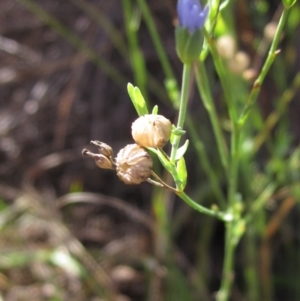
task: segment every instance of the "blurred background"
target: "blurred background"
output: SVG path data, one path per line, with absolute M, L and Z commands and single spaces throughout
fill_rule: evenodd
M 110 145 L 116 153 L 127 144 L 132 143 L 131 124 L 137 116 L 126 89 L 128 81 L 138 86 L 147 100 L 150 109 L 157 104 L 160 113 L 176 123 L 176 111 L 165 83 L 180 86 L 182 66 L 175 52 L 174 29 L 176 21 L 176 0 L 151 1 L 113 0 L 0 0 L 0 271 L 0 300 L 14 301 L 29 300 L 114 300 L 119 301 L 212 300 L 219 287 L 223 260 L 224 230 L 222 223 L 194 212 L 171 193 L 144 183 L 138 186 L 126 186 L 113 171 L 101 170 L 88 158 L 81 156 L 81 150 L 86 147 L 96 152 L 89 144 L 90 140 L 100 140 Z M 277 108 L 277 99 L 293 84 L 292 97 L 284 106 L 281 125 L 272 129 L 269 140 L 276 141 L 276 159 L 270 166 L 281 187 L 265 206 L 265 210 L 255 221 L 256 225 L 250 229 L 255 239 L 242 241 L 236 253 L 236 276 L 231 298 L 238 301 L 271 300 L 300 300 L 300 245 L 299 200 L 286 192 L 290 180 L 285 173 L 286 163 L 300 142 L 300 127 L 299 82 L 292 82 L 299 71 L 300 29 L 299 24 L 300 8 L 298 2 L 291 12 L 281 44 L 281 52 L 263 86 L 258 105 L 265 119 Z M 243 59 L 231 62 L 235 76 L 245 79 L 245 87 L 249 89 L 266 56 L 270 42 L 267 29 L 272 30 L 278 21 L 282 8 L 281 1 L 239 0 L 231 4 L 225 16 L 236 28 L 234 42 Z M 195 85 L 191 85 L 189 111 L 215 170 L 219 172 L 220 164 L 208 117 L 196 91 Z M 195 169 L 196 151 L 190 146 L 186 158 L 189 177 L 187 192 L 204 205 L 209 206 L 215 203 L 214 194 L 201 167 Z M 226 113 L 221 88 L 210 57 L 206 61 L 211 84 L 221 122 L 226 131 Z M 267 160 L 272 156 L 267 146 L 261 149 L 254 164 L 258 181 Z M 156 26 L 169 66 L 162 65 L 153 37 L 151 24 Z M 292 170 L 299 176 L 300 151 L 295 157 Z M 172 185 L 169 177 L 157 162 L 156 172 Z M 256 292 L 247 289 L 247 281 L 257 281 Z M 226 194 L 226 180 L 220 179 Z M 232 47 L 225 40 L 225 49 Z

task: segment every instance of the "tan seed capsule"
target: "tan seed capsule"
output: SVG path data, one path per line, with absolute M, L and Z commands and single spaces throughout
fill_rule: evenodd
M 130 144 L 121 149 L 117 155 L 116 159 L 116 163 L 117 169 L 116 167 L 118 177 L 126 184 L 139 184 L 144 181 L 145 181 L 150 177 L 153 164 L 152 159 L 145 149 L 136 144 Z
M 138 145 L 145 147 L 162 148 L 167 142 L 170 138 L 172 127 L 171 122 L 163 116 L 161 115 L 148 114 L 138 118 L 138 119 L 133 122 L 132 127 L 132 134 L 133 138 Z

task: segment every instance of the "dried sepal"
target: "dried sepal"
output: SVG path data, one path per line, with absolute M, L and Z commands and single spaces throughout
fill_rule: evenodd
M 101 142 L 97 140 L 93 140 L 95 141 L 91 141 L 90 143 L 98 147 L 98 149 L 99 153 L 103 155 L 108 158 L 113 157 L 113 151 L 111 147 L 105 143 Z
M 168 119 L 161 115 L 148 114 L 138 118 L 138 119 L 133 122 L 132 127 L 132 134 L 133 138 L 137 144 L 143 147 L 162 148 L 167 142 L 170 138 L 172 128 L 172 124 Z
M 153 164 L 152 159 L 145 149 L 136 144 L 130 144 L 121 149 L 117 155 L 115 160 L 117 173 L 118 177 L 126 184 L 139 184 L 144 181 L 145 181 L 151 176 L 151 172 Z
M 108 158 L 101 154 L 96 154 L 91 152 L 87 149 L 83 149 L 82 154 L 86 156 L 92 157 L 94 160 L 96 164 L 99 168 L 106 169 L 114 169 L 112 163 L 112 161 Z

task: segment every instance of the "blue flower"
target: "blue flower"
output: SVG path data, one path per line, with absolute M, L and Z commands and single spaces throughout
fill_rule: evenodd
M 177 11 L 179 19 L 179 23 L 181 27 L 187 28 L 190 34 L 193 34 L 197 29 L 201 29 L 203 26 L 207 17 L 208 13 L 208 5 L 204 8 L 202 8 L 202 6 L 198 0 L 179 0 L 177 4 Z

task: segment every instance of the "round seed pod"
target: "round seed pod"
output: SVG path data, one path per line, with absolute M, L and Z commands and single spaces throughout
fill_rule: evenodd
M 172 127 L 171 122 L 162 115 L 147 114 L 140 117 L 132 123 L 132 134 L 133 138 L 138 145 L 145 147 L 162 148 L 167 142 L 170 138 Z
M 150 177 L 153 164 L 152 159 L 145 149 L 136 144 L 130 144 L 121 149 L 117 155 L 116 160 L 115 158 L 116 164 L 116 168 L 118 177 L 126 184 L 139 184 L 144 181 L 145 181 Z

